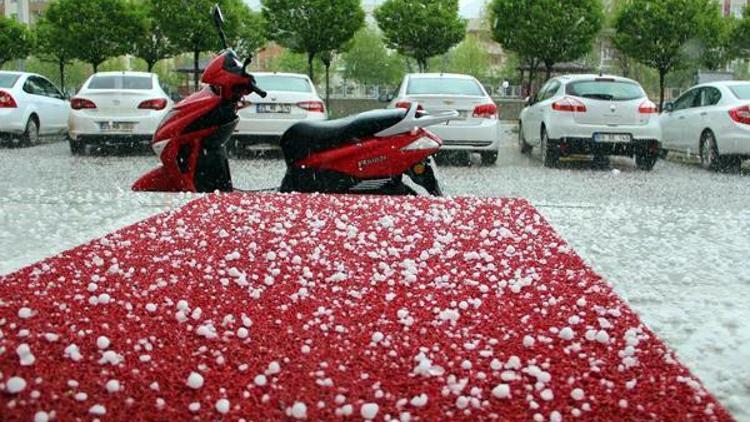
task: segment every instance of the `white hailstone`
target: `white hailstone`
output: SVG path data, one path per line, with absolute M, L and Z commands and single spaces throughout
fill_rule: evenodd
M 412 406 L 418 407 L 422 407 L 426 405 L 428 401 L 428 395 L 423 393 L 419 395 L 412 398 L 410 402 Z
M 88 284 L 87 289 L 88 291 L 93 293 L 93 292 L 97 290 L 98 286 L 96 283 L 95 283 L 92 282 Z
M 241 339 L 244 339 L 248 337 L 249 333 L 249 331 L 244 327 L 240 327 L 237 331 L 237 337 Z
M 79 392 L 74 395 L 74 399 L 77 401 L 82 402 L 86 400 L 87 400 L 88 397 L 86 393 L 82 392 Z
M 121 388 L 121 386 L 118 380 L 112 379 L 107 382 L 105 386 L 106 390 L 110 393 L 114 393 L 118 392 Z
M 97 404 L 96 404 L 89 409 L 89 413 L 93 415 L 102 416 L 106 414 L 106 409 L 103 405 Z
M 347 404 L 347 405 L 342 406 L 341 410 L 343 416 L 348 417 L 352 415 L 354 410 L 352 405 L 351 404 Z
M 18 317 L 22 319 L 26 319 L 30 318 L 33 314 L 33 313 L 31 309 L 26 307 L 23 307 L 19 309 L 18 313 Z
M 267 375 L 272 375 L 277 374 L 281 371 L 280 366 L 278 362 L 276 361 L 272 361 L 268 366 L 267 372 L 266 370 Z
M 311 349 L 308 345 L 303 345 L 301 348 L 301 352 L 304 354 L 306 354 L 310 353 Z
M 48 422 L 49 420 L 49 415 L 47 412 L 43 411 L 39 411 L 35 413 L 34 418 L 34 422 Z
M 583 400 L 584 396 L 584 391 L 580 388 L 576 388 L 571 391 L 571 396 L 573 399 L 578 401 Z
M 550 414 L 550 422 L 561 422 L 562 420 L 562 416 L 559 411 L 552 411 Z
M 59 339 L 59 335 L 52 333 L 45 333 L 44 335 L 45 339 L 49 342 L 55 342 Z
M 19 358 L 21 366 L 28 366 L 32 365 L 35 361 L 35 356 L 31 352 L 30 348 L 28 344 L 22 343 L 16 348 L 16 352 Z
M 204 380 L 203 376 L 200 374 L 196 372 L 191 372 L 188 378 L 187 379 L 187 384 L 190 388 L 195 389 L 199 389 L 203 386 Z
M 375 418 L 379 410 L 378 404 L 374 403 L 366 403 L 362 405 L 360 411 L 361 417 L 367 420 L 371 420 Z
M 535 339 L 531 336 L 530 335 L 526 335 L 523 339 L 523 345 L 528 348 L 533 347 L 535 343 Z
M 291 416 L 295 418 L 296 419 L 305 419 L 307 416 L 307 407 L 304 403 L 300 402 L 295 402 L 291 409 Z
M 224 414 L 228 413 L 230 406 L 230 402 L 226 399 L 220 399 L 216 402 L 215 407 L 218 413 Z
M 502 369 L 503 363 L 499 360 L 495 358 L 495 359 L 492 360 L 490 364 L 491 369 L 495 370 L 499 370 Z
M 558 334 L 560 338 L 570 341 L 574 338 L 574 332 L 571 327 L 564 327 Z
M 493 388 L 492 391 L 492 395 L 497 398 L 508 398 L 510 395 L 510 386 L 507 384 L 499 384 Z
M 98 348 L 103 350 L 108 348 L 110 344 L 110 340 L 105 336 L 99 336 L 96 341 L 97 346 Z
M 183 299 L 178 301 L 176 306 L 178 310 L 182 310 L 183 311 L 188 309 L 188 305 L 189 306 L 187 301 Z
M 384 336 L 384 334 L 378 331 L 378 332 L 373 333 L 372 337 L 372 341 L 375 343 L 378 343 L 383 340 Z
M 596 334 L 595 338 L 597 342 L 604 344 L 607 344 L 609 341 L 609 336 L 607 332 L 603 330 L 599 330 Z
M 195 413 L 199 411 L 201 406 L 200 403 L 196 402 L 193 402 L 189 404 L 188 409 L 193 413 Z
M 267 383 L 267 379 L 265 375 L 261 374 L 258 374 L 254 379 L 254 383 L 258 386 L 265 386 Z
M 540 396 L 543 400 L 547 401 L 551 401 L 554 397 L 554 395 L 551 389 L 545 389 L 541 391 Z
M 157 309 L 157 305 L 153 303 L 147 303 L 145 307 L 148 312 L 155 312 Z
M 24 390 L 27 384 L 24 378 L 15 376 L 8 379 L 6 383 L 6 391 L 11 394 L 16 394 Z
M 109 303 L 111 299 L 110 295 L 106 293 L 103 293 L 98 296 L 97 302 L 101 304 L 107 304 Z

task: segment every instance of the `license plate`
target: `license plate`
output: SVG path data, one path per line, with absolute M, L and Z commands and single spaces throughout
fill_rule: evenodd
M 594 141 L 600 143 L 630 143 L 632 139 L 632 134 L 625 134 L 603 133 L 595 133 L 594 136 Z
M 135 124 L 132 122 L 100 122 L 100 128 L 102 132 L 132 132 Z
M 291 112 L 291 104 L 257 104 L 256 113 L 285 113 L 287 114 Z

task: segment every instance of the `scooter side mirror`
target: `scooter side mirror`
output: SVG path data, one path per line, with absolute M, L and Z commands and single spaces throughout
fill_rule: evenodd
M 224 23 L 224 18 L 220 7 L 218 3 L 213 6 L 212 11 L 213 20 L 215 25 L 217 29 L 222 42 L 223 48 L 227 49 L 228 47 L 223 27 Z

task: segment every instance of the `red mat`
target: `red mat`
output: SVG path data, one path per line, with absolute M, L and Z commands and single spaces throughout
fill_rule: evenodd
M 446 199 L 236 194 L 201 198 L 174 212 L 160 215 L 0 279 L 0 419 L 86 419 L 102 415 L 104 419 L 122 420 L 247 418 L 253 420 L 305 417 L 312 420 L 346 416 L 385 419 L 444 419 L 559 420 L 579 416 L 584 419 L 731 420 L 730 416 L 648 328 L 566 244 L 527 201 L 500 199 Z

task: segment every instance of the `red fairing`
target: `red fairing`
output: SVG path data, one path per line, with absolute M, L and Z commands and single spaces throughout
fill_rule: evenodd
M 176 179 L 170 176 L 169 172 L 162 166 L 161 166 L 152 170 L 138 179 L 132 187 L 132 191 L 149 192 L 180 192 L 179 179 Z
M 191 95 L 176 105 L 161 123 L 154 136 L 152 143 L 157 143 L 166 140 L 174 138 L 184 133 L 186 127 L 195 121 L 202 115 L 215 108 L 221 103 L 222 98 L 214 93 L 210 88 L 207 87 Z
M 212 59 L 206 68 L 201 79 L 203 83 L 220 87 L 222 97 L 228 100 L 238 95 L 234 91 L 236 87 L 248 86 L 250 80 L 245 76 L 227 71 L 224 66 L 226 60 L 234 60 L 227 52 Z M 241 63 L 235 63 L 239 68 L 243 67 Z M 246 91 L 244 94 L 250 93 Z
M 294 164 L 298 167 L 309 167 L 317 169 L 335 171 L 363 179 L 394 176 L 404 173 L 417 163 L 436 153 L 443 142 L 439 138 L 425 129 L 419 129 L 414 132 L 381 138 L 374 137 L 365 139 L 358 142 L 314 154 Z M 424 136 L 436 142 L 436 148 L 407 150 L 403 149 Z

